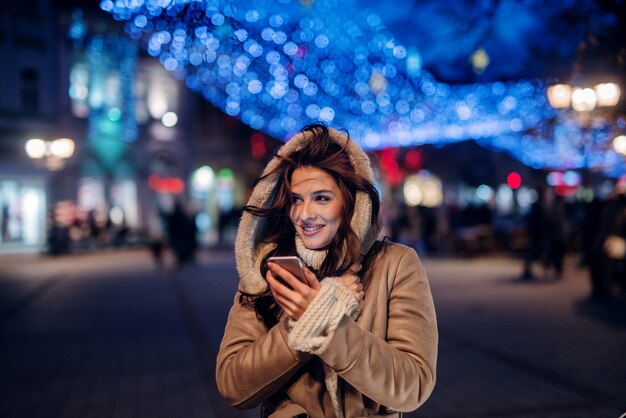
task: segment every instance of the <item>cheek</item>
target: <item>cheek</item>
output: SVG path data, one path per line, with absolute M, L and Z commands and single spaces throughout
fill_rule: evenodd
M 329 218 L 330 218 L 335 230 L 337 230 L 339 227 L 342 221 L 342 213 L 341 208 L 337 208 L 330 213 L 329 214 Z
M 297 212 L 296 208 L 292 207 L 291 207 L 289 211 L 289 217 L 292 222 L 295 223 L 297 219 Z

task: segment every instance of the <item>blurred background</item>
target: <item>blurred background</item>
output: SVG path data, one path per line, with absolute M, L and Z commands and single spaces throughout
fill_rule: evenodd
M 535 1 L 495 0 L 456 1 L 398 0 L 390 4 L 371 0 L 189 1 L 148 0 L 102 1 L 0 0 L 0 361 L 0 416 L 241 416 L 223 402 L 214 389 L 214 358 L 237 282 L 232 248 L 241 211 L 259 174 L 282 142 L 313 121 L 344 129 L 371 155 L 383 204 L 384 235 L 417 249 L 428 270 L 442 330 L 440 384 L 431 401 L 414 416 L 617 417 L 626 410 L 626 367 L 623 362 L 626 333 L 626 112 L 623 90 L 626 73 L 626 6 L 622 0 Z

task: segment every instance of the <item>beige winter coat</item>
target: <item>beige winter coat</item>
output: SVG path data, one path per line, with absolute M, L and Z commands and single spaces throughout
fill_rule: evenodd
M 236 295 L 228 319 L 217 360 L 216 378 L 219 391 L 230 404 L 238 408 L 252 408 L 264 402 L 274 412 L 271 417 L 336 417 L 335 410 L 325 383 L 324 363 L 339 376 L 339 395 L 342 400 L 344 416 L 350 418 L 365 416 L 399 416 L 398 412 L 407 412 L 417 409 L 430 396 L 435 383 L 438 337 L 434 306 L 426 275 L 415 250 L 386 240 L 381 249 L 367 271 L 359 273 L 366 291 L 362 310 L 356 321 L 344 314 L 327 347 L 319 356 L 291 349 L 288 344 L 289 327 L 285 316 L 269 332 L 256 315 L 253 306 L 240 304 L 240 291 Z M 266 284 L 258 269 L 258 260 L 268 249 L 259 244 L 257 235 L 262 221 L 245 213 L 239 228 L 236 251 L 238 268 L 241 278 L 239 290 L 254 294 L 265 288 Z M 371 246 L 370 211 L 369 202 L 358 201 L 352 223 L 366 250 Z M 368 159 L 357 146 L 351 146 L 349 150 L 355 170 L 371 178 Z M 263 206 L 271 191 L 273 178 L 266 184 L 258 183 L 249 203 Z M 300 134 L 286 144 L 280 152 L 287 153 L 298 147 L 299 141 L 307 140 Z M 342 135 L 333 130 L 334 140 L 341 140 Z

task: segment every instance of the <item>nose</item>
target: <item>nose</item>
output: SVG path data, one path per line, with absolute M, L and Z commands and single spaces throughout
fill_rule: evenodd
M 315 218 L 315 214 L 311 203 L 306 201 L 302 203 L 301 207 L 300 216 L 301 220 L 305 222 L 310 221 Z

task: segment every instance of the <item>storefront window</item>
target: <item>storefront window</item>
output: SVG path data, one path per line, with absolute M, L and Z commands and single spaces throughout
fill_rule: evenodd
M 43 185 L 36 182 L 9 180 L 0 180 L 0 246 L 17 245 L 36 245 L 43 244 L 45 240 L 45 222 L 46 216 L 45 211 L 46 201 Z

